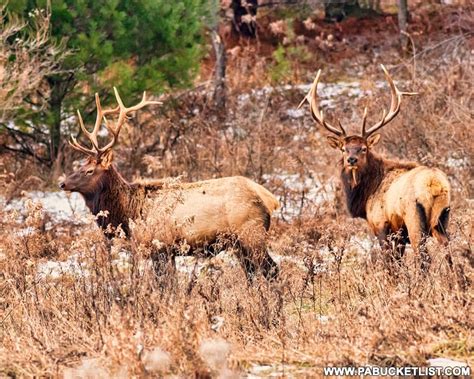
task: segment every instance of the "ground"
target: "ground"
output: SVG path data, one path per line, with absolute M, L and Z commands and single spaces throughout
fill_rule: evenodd
M 148 219 L 137 223 L 133 238 L 106 241 L 79 196 L 57 192 L 47 170 L 38 167 L 32 177 L 33 163 L 2 155 L 3 176 L 0 239 L 0 375 L 13 377 L 34 376 L 96 377 L 101 376 L 297 377 L 322 375 L 322 367 L 330 365 L 428 366 L 437 357 L 474 365 L 474 353 L 472 312 L 474 260 L 473 252 L 472 103 L 472 9 L 423 3 L 414 9 L 410 29 L 415 48 L 404 53 L 400 52 L 395 17 L 386 16 L 326 25 L 315 15 L 286 12 L 262 14 L 259 41 L 240 40 L 229 34 L 226 38 L 229 60 L 226 110 L 214 109 L 210 98 L 211 86 L 197 83 L 194 90 L 167 94 L 164 106 L 153 114 L 141 113 L 124 132 L 114 160 L 125 178 L 182 176 L 180 180 L 189 181 L 232 175 L 245 175 L 261 183 L 279 198 L 281 208 L 274 213 L 268 238 L 270 251 L 282 270 L 279 280 L 270 283 L 258 276 L 250 286 L 230 250 L 211 259 L 179 257 L 177 270 L 157 279 L 151 269 Z M 364 105 L 369 105 L 369 121 L 375 121 L 390 100 L 379 64 L 384 63 L 402 90 L 420 92 L 416 98 L 404 99 L 399 117 L 384 129 L 379 152 L 392 158 L 416 161 L 442 169 L 449 177 L 453 194 L 450 227 L 451 242 L 445 249 L 431 240 L 427 243 L 434 263 L 426 277 L 420 273 L 416 254 L 409 248 L 401 268 L 390 267 L 364 220 L 348 217 L 338 181 L 338 153 L 327 146 L 324 132 L 313 124 L 307 108 L 296 109 L 319 67 L 323 69 L 319 92 L 326 117 L 354 127 L 359 125 Z M 208 80 L 213 72 L 211 55 L 203 61 L 199 81 Z M 70 172 L 76 154 L 67 155 L 65 171 Z

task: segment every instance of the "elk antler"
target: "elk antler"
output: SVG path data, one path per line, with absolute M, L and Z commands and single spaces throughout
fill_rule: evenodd
M 311 114 L 314 120 L 329 131 L 339 136 L 344 136 L 347 134 L 339 121 L 339 130 L 324 120 L 324 115 L 322 111 L 320 111 L 318 106 L 317 87 L 319 80 L 321 70 L 318 70 L 316 77 L 308 93 L 298 106 L 298 109 L 303 105 L 305 101 L 308 101 L 310 105 Z
M 95 123 L 92 132 L 89 132 L 84 125 L 82 117 L 79 111 L 77 110 L 80 127 L 83 132 L 92 144 L 92 149 L 86 148 L 78 143 L 75 137 L 71 137 L 71 141 L 68 141 L 73 148 L 90 156 L 99 156 L 113 147 L 117 141 L 121 128 L 130 112 L 136 111 L 150 104 L 162 104 L 161 102 L 155 101 L 150 101 L 146 100 L 146 92 L 144 92 L 141 102 L 129 108 L 125 107 L 116 88 L 114 86 L 114 91 L 118 106 L 111 109 L 102 110 L 99 97 L 97 93 L 95 95 L 97 114 Z M 98 142 L 97 137 L 102 121 L 104 120 L 105 125 L 112 135 L 112 140 L 104 147 L 100 148 Z M 106 117 L 107 115 L 120 113 L 115 127 L 110 125 Z
M 381 120 L 372 126 L 367 130 L 365 130 L 367 113 L 367 108 L 364 109 L 364 113 L 362 125 L 362 136 L 365 138 L 372 134 L 379 129 L 391 121 L 398 114 L 400 109 L 401 101 L 403 95 L 408 96 L 418 95 L 414 92 L 402 92 L 398 90 L 393 81 L 391 77 L 386 69 L 382 63 L 381 67 L 389 84 L 391 91 L 391 104 L 388 114 L 384 109 L 383 111 Z

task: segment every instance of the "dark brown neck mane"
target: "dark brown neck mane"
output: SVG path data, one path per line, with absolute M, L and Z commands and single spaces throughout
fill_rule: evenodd
M 352 188 L 352 174 L 343 169 L 341 173 L 341 177 L 346 198 L 347 207 L 352 217 L 357 217 L 366 218 L 366 204 L 369 197 L 376 192 L 385 175 L 385 169 L 383 159 L 376 156 L 369 152 L 367 155 L 367 163 L 364 169 L 357 172 L 358 184 Z
M 384 159 L 370 152 L 367 153 L 367 163 L 364 169 L 357 173 L 358 184 L 352 187 L 352 174 L 342 169 L 341 177 L 346 198 L 347 207 L 352 217 L 358 217 L 366 219 L 366 205 L 369 197 L 375 194 L 386 175 L 390 171 L 398 169 L 403 170 L 411 170 L 419 165 L 411 162 L 401 162 Z
M 92 213 L 96 216 L 101 212 L 108 212 L 107 216 L 102 216 L 97 217 L 97 224 L 105 231 L 110 223 L 114 229 L 120 225 L 125 234 L 129 237 L 129 219 L 136 219 L 141 213 L 143 205 L 147 192 L 147 186 L 142 184 L 128 183 L 112 165 L 102 177 L 95 192 L 90 194 L 83 194 L 86 204 Z M 105 232 L 106 236 L 110 238 L 114 235 L 114 233 Z
M 352 217 L 357 217 L 366 218 L 367 214 L 366 209 L 367 201 L 377 190 L 388 172 L 394 170 L 411 170 L 419 165 L 412 162 L 399 162 L 384 159 L 370 152 L 367 153 L 367 163 L 364 169 L 357 172 L 357 178 L 358 182 L 356 186 L 352 187 L 352 172 L 346 172 L 343 167 L 341 174 L 342 183 L 346 197 L 347 207 Z

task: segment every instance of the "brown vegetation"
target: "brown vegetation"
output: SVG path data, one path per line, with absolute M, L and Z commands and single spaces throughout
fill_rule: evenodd
M 473 363 L 472 317 L 474 268 L 472 200 L 474 189 L 471 168 L 474 154 L 472 141 L 472 36 L 465 33 L 469 10 L 450 9 L 443 14 L 415 13 L 408 29 L 425 31 L 413 36 L 417 53 L 404 59 L 388 41 L 397 40 L 396 30 L 387 29 L 382 36 L 349 35 L 351 49 L 336 35 L 336 45 L 324 52 L 308 47 L 311 63 L 290 62 L 288 78 L 309 81 L 316 69 L 328 64 L 330 80 L 361 78 L 358 65 L 369 78 L 355 86 L 381 96 L 363 96 L 353 99 L 349 90 L 331 96 L 336 116 L 346 125 L 359 118 L 353 111 L 369 104 L 372 110 L 386 102 L 383 91 L 373 85 L 380 62 L 391 62 L 389 71 L 410 82 L 403 86 L 421 93 L 406 104 L 402 115 L 384 129 L 382 154 L 441 168 L 448 175 L 452 188 L 450 242 L 447 247 L 427 243 L 433 264 L 424 278 L 419 271 L 410 248 L 395 279 L 380 261 L 381 250 L 373 244 L 365 221 L 347 217 L 335 180 L 335 156 L 309 118 L 294 112 L 306 90 L 275 88 L 271 91 L 257 90 L 270 82 L 270 73 L 275 67 L 269 55 L 259 56 L 254 45 L 240 47 L 240 52 L 230 59 L 227 113 L 221 116 L 208 103 L 208 93 L 203 88 L 171 96 L 156 114 L 129 120 L 135 127 L 123 129 L 115 160 L 126 178 L 136 178 L 142 175 L 160 177 L 183 175 L 188 181 L 235 175 L 250 176 L 279 196 L 282 206 L 270 231 L 271 249 L 280 262 L 280 279 L 270 283 L 258 277 L 250 287 L 241 269 L 223 253 L 207 261 L 199 272 L 199 261 L 186 273 L 164 275 L 157 280 L 149 263 L 154 231 L 138 220 L 134 238 L 106 241 L 101 231 L 91 222 L 77 225 L 77 219 L 58 222 L 50 219 L 39 205 L 31 201 L 23 212 L 1 209 L 0 228 L 0 374 L 12 376 L 95 376 L 238 375 L 263 365 L 282 375 L 319 375 L 324 365 L 426 365 L 427 358 L 443 356 Z M 9 156 L 2 156 L 3 191 L 8 198 L 24 189 L 38 189 L 38 183 L 21 186 L 35 168 Z M 52 260 L 60 269 L 53 275 L 45 270 Z M 167 220 L 165 210 L 156 213 L 156 220 Z M 387 43 L 373 46 L 375 39 L 383 39 Z M 452 260 L 452 268 L 445 261 L 448 253 Z M 363 21 L 370 35 L 370 20 Z M 353 20 L 339 26 L 344 31 Z M 34 173 L 43 180 L 48 173 Z M 381 28 L 380 19 L 372 23 Z

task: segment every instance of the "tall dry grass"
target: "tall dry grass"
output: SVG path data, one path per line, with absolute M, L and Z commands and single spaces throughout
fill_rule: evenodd
M 380 151 L 390 156 L 435 165 L 447 172 L 453 187 L 453 204 L 449 247 L 443 248 L 430 241 L 429 250 L 433 258 L 432 269 L 426 277 L 420 276 L 413 253 L 409 250 L 401 268 L 387 266 L 382 252 L 369 236 L 365 221 L 347 218 L 340 194 L 322 203 L 308 196 L 308 185 L 289 187 L 282 178 L 290 174 L 302 180 L 311 176 L 324 183 L 335 183 L 337 155 L 326 146 L 323 132 L 316 129 L 308 117 L 291 118 L 286 111 L 298 104 L 303 93 L 293 90 L 250 95 L 250 101 L 239 101 L 237 96 L 246 94 L 231 90 L 226 114 L 219 114 L 208 104 L 206 92 L 190 92 L 174 101 L 179 106 L 164 108 L 159 118 L 144 118 L 127 130 L 117 155 L 119 166 L 129 179 L 142 173 L 151 176 L 184 176 L 186 180 L 241 174 L 254 178 L 281 197 L 283 205 L 297 210 L 291 220 L 284 214 L 275 216 L 270 237 L 272 252 L 281 258 L 281 279 L 270 283 L 259 277 L 249 286 L 240 266 L 224 255 L 206 261 L 204 269 L 181 274 L 170 270 L 157 279 L 149 259 L 153 249 L 152 227 L 139 221 L 133 239 L 106 240 L 91 219 L 85 224 L 70 223 L 50 224 L 39 204 L 29 203 L 26 217 L 2 210 L 0 237 L 0 374 L 12 377 L 37 376 L 93 377 L 168 376 L 237 377 L 258 364 L 268 364 L 281 374 L 321 375 L 321 367 L 332 364 L 425 365 L 428 357 L 445 356 L 473 363 L 472 316 L 474 274 L 472 195 L 472 79 L 470 39 L 462 34 L 431 43 L 413 57 L 400 60 L 396 51 L 385 51 L 384 62 L 392 61 L 392 76 L 403 80 L 402 88 L 421 92 L 416 99 L 406 99 L 400 117 L 385 129 Z M 357 124 L 364 105 L 369 104 L 374 119 L 388 100 L 387 90 L 370 87 L 381 74 L 375 61 L 364 69 L 367 74 L 365 84 L 377 94 L 367 99 L 336 98 L 337 107 L 328 114 L 332 117 Z M 48 260 L 72 262 L 57 275 L 45 275 L 44 266 Z M 16 178 L 10 175 L 7 190 L 15 191 Z M 332 68 L 329 77 L 342 75 L 343 69 Z

